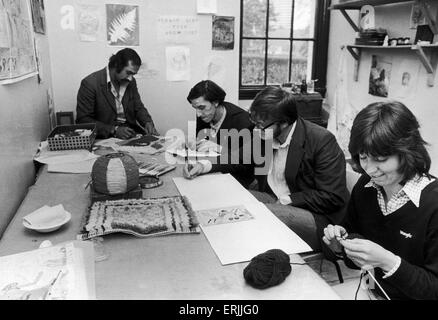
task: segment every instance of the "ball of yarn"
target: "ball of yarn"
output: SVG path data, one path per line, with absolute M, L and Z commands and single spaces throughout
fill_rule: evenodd
M 277 285 L 284 281 L 285 279 L 291 272 L 290 258 L 285 252 L 279 249 L 272 249 L 253 257 L 248 266 L 246 266 L 243 272 L 244 277 L 247 283 L 256 288 L 263 289 Z
M 138 165 L 134 158 L 124 153 L 118 152 L 120 153 L 112 153 L 99 157 L 95 162 L 93 166 L 91 175 L 93 187 L 96 192 L 109 195 L 114 195 L 126 193 L 138 187 L 139 183 L 139 170 Z

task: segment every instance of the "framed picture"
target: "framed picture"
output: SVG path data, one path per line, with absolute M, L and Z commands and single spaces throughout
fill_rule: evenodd
M 382 57 L 377 55 L 372 55 L 372 60 L 370 73 L 369 80 L 369 94 L 376 96 L 383 97 L 388 97 L 388 90 L 390 82 L 391 75 L 392 63 L 386 60 Z

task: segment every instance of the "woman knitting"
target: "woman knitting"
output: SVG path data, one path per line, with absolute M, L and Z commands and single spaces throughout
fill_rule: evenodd
M 341 225 L 328 225 L 324 230 L 323 240 L 335 253 L 343 255 L 347 266 L 370 270 L 374 268 L 377 285 L 369 292 L 379 297 L 386 297 L 392 299 L 438 299 L 438 182 L 429 173 L 431 159 L 425 147 L 426 143 L 420 135 L 417 119 L 403 103 L 393 101 L 372 103 L 358 113 L 353 123 L 349 147 L 353 160 L 363 170 L 363 174 L 353 189 L 345 218 Z

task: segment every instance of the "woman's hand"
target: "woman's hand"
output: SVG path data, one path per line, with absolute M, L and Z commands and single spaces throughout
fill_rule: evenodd
M 204 167 L 201 163 L 197 162 L 194 164 L 186 163 L 183 169 L 183 176 L 187 179 L 192 179 L 196 177 L 204 172 Z
M 345 240 L 341 239 L 340 242 L 344 248 L 347 256 L 359 267 L 367 269 L 377 267 L 381 268 L 384 272 L 388 272 L 396 265 L 397 261 L 397 256 L 382 247 L 374 242 L 364 239 L 357 239 Z
M 346 230 L 344 227 L 337 225 L 333 225 L 329 224 L 324 230 L 324 235 L 322 239 L 330 248 L 333 252 L 338 253 L 342 251 L 342 246 L 339 240 L 347 236 L 348 235 Z

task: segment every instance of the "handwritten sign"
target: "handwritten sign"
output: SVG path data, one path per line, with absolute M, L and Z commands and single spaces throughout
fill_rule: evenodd
M 157 37 L 158 41 L 170 43 L 190 43 L 199 40 L 199 19 L 195 16 L 173 16 L 167 15 L 158 17 L 157 22 Z

